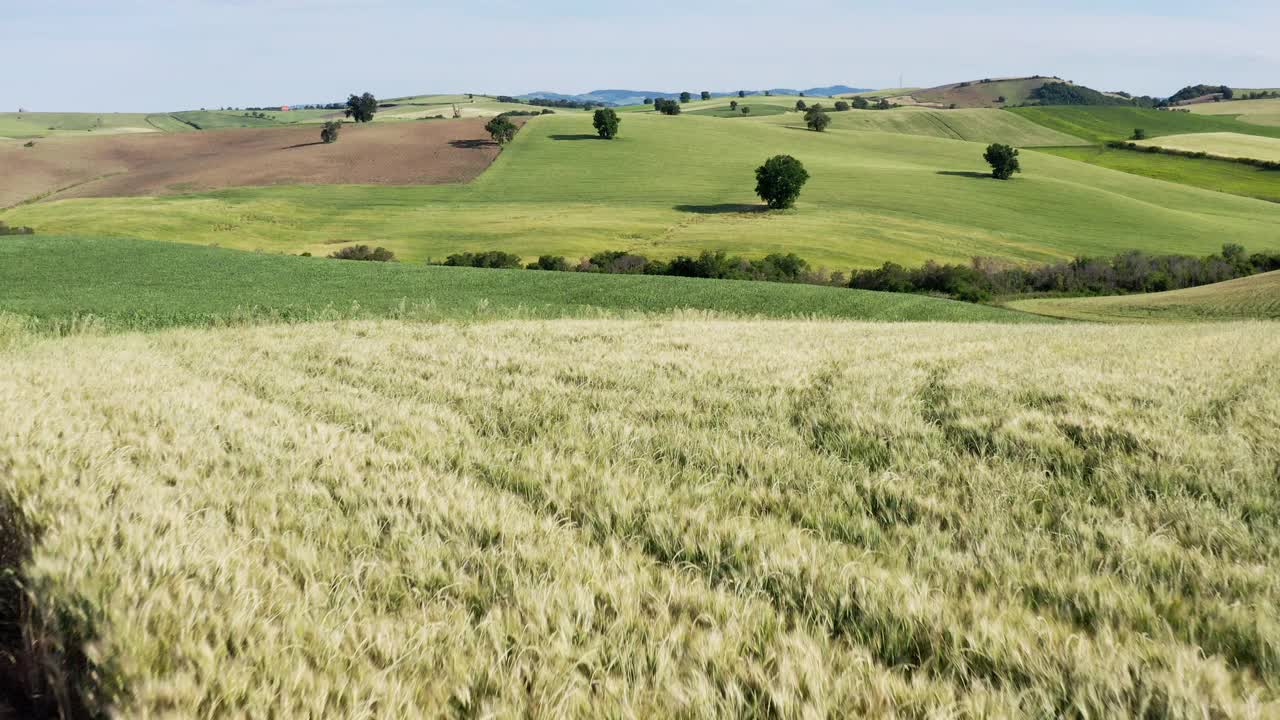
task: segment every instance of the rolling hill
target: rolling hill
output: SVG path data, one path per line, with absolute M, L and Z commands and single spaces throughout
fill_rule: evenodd
M 1009 303 L 1012 308 L 1059 318 L 1107 322 L 1215 321 L 1259 319 L 1280 320 L 1280 271 L 1231 280 L 1216 284 L 1169 292 L 1126 296 L 1028 300 Z
M 1139 141 L 1137 145 L 1156 146 L 1190 152 L 1203 152 L 1218 158 L 1244 158 L 1275 162 L 1280 162 L 1280 137 L 1275 138 L 1229 132 L 1212 132 L 1164 136 L 1156 140 Z
M 1247 123 L 1276 127 L 1280 127 L 1280 99 L 1263 99 L 1259 100 L 1250 100 L 1234 101 L 1223 103 L 1210 103 L 1194 105 L 1189 108 L 1193 113 L 1207 115 L 1230 116 Z
M 395 263 L 374 263 L 263 254 L 171 243 L 118 238 L 0 237 L 0 313 L 32 319 L 35 328 L 57 333 L 77 326 L 113 330 L 145 330 L 184 325 L 207 326 L 261 322 L 390 317 L 421 320 L 588 317 L 694 310 L 726 316 L 782 318 L 812 317 L 880 321 L 1036 322 L 1037 316 L 990 307 L 924 297 L 808 285 L 646 276 L 613 276 L 521 270 L 484 270 Z
M 1128 107 L 1055 106 L 1051 107 L 1020 107 L 1007 110 L 1046 127 L 1099 144 L 1114 140 L 1128 139 L 1138 127 L 1144 129 L 1148 137 L 1213 132 L 1230 132 L 1280 138 L 1280 128 L 1242 122 L 1234 118 L 1201 114 Z
M 604 249 L 627 249 L 661 258 L 713 248 L 756 257 L 772 252 L 795 252 L 815 264 L 834 269 L 879 265 L 887 260 L 916 265 L 930 259 L 965 262 L 977 254 L 1025 262 L 1135 249 L 1205 255 L 1229 240 L 1259 251 L 1279 248 L 1280 206 L 1116 172 L 1045 154 L 1023 152 L 1024 173 L 1006 184 L 988 179 L 981 144 L 909 135 L 834 129 L 820 135 L 800 128 L 801 117 L 780 125 L 775 117 L 741 122 L 689 115 L 671 118 L 642 113 L 625 115 L 620 139 L 610 142 L 595 137 L 589 114 L 575 113 L 535 118 L 488 170 L 471 184 L 433 187 L 375 187 L 353 186 L 248 188 L 166 198 L 107 198 L 38 203 L 3 212 L 0 219 L 48 234 L 108 235 L 289 252 L 330 253 L 336 244 L 360 242 L 387 246 L 405 260 L 422 260 L 460 251 L 502 249 L 531 259 L 546 253 L 578 257 Z M 760 213 L 752 172 L 766 157 L 790 152 L 807 165 L 813 177 L 793 212 Z

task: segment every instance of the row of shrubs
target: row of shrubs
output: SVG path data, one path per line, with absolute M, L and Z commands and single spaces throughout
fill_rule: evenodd
M 34 230 L 30 227 L 21 226 L 13 227 L 9 226 L 4 222 L 0 220 L 0 236 L 19 235 L 34 235 Z
M 986 301 L 994 297 L 1028 294 L 1079 295 L 1111 295 L 1165 291 L 1200 286 L 1280 269 L 1280 253 L 1255 253 L 1249 256 L 1239 244 L 1226 244 L 1220 253 L 1202 257 L 1179 255 L 1155 255 L 1134 251 L 1110 257 L 1078 257 L 1072 260 L 1029 268 L 987 258 L 975 258 L 968 264 L 941 264 L 931 261 L 918 268 L 906 268 L 895 263 L 886 263 L 879 269 L 854 271 L 849 284 L 852 288 L 892 292 L 937 294 L 972 302 Z
M 1210 158 L 1245 164 L 1267 170 L 1280 170 L 1280 161 L 1273 161 L 1247 157 L 1235 158 L 1209 154 L 1203 151 L 1189 151 L 1163 147 L 1154 145 L 1139 145 L 1133 142 L 1125 141 L 1109 141 L 1106 146 L 1113 149 L 1131 150 L 1156 154 L 1165 154 L 1199 159 Z
M 543 255 L 535 262 L 524 265 L 524 269 L 544 271 L 658 275 L 716 279 L 727 279 L 845 285 L 844 276 L 814 269 L 808 262 L 793 253 L 769 255 L 761 259 L 752 260 L 720 251 L 704 251 L 696 257 L 679 256 L 670 260 L 655 260 L 639 254 L 616 250 L 601 252 L 574 262 L 563 256 Z M 447 266 L 489 268 L 521 268 L 520 256 L 500 251 L 451 254 L 442 264 Z

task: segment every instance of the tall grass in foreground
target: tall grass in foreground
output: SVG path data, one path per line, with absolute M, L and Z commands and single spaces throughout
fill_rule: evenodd
M 361 321 L 33 341 L 0 354 L 0 487 L 36 542 L 22 575 L 35 610 L 30 627 L 50 659 L 82 648 L 86 670 L 62 685 L 127 717 L 724 717 L 1275 717 L 1280 709 L 1280 336 L 1268 323 L 1165 327 L 642 321 L 529 321 L 461 326 Z

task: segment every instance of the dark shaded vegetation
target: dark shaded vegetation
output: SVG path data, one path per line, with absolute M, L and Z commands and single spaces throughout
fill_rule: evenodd
M 753 260 L 719 251 L 704 251 L 696 257 L 681 255 L 668 261 L 651 259 L 643 255 L 621 250 L 610 250 L 596 253 L 575 263 L 562 256 L 545 255 L 524 267 L 531 270 L 612 274 L 652 275 L 712 279 L 745 280 L 833 285 L 844 285 L 844 273 L 832 274 L 822 270 L 815 270 L 807 261 L 793 253 L 784 254 L 771 254 L 763 258 Z M 472 267 L 517 267 L 516 263 L 499 265 L 468 265 Z M 479 254 L 512 257 L 497 251 Z
M 0 236 L 19 235 L 33 235 L 35 232 L 33 228 L 24 226 L 9 226 L 4 221 L 0 221 Z
M 1152 255 L 1135 250 L 1110 257 L 1078 257 L 1069 261 L 1028 268 L 989 258 L 974 258 L 969 265 L 928 262 L 918 268 L 907 268 L 891 262 L 875 269 L 854 271 L 849 284 L 850 288 L 888 292 L 936 294 L 971 302 L 1021 295 L 1060 295 L 1083 296 L 1160 292 L 1206 285 L 1280 269 L 1280 253 L 1255 253 L 1249 256 L 1241 245 L 1226 243 L 1220 253 L 1203 257 L 1180 255 Z
M 831 122 L 830 118 L 825 111 L 820 105 L 815 105 L 806 112 L 805 117 L 806 126 L 813 131 L 820 132 L 824 132 Z
M 345 116 L 353 119 L 358 123 L 366 123 L 372 121 L 379 108 L 378 100 L 371 94 L 367 92 L 360 96 L 350 95 L 346 103 L 344 111 Z
M 601 109 L 596 111 L 593 120 L 593 125 L 601 138 L 608 140 L 614 139 L 617 135 L 621 121 L 619 117 L 615 111 L 611 109 Z
M 342 121 L 329 121 L 324 123 L 321 133 L 321 139 L 324 144 L 331 144 L 338 140 L 343 123 Z
M 499 269 L 520 267 L 520 257 L 503 251 L 487 251 L 476 253 L 467 252 L 449 255 L 441 265 L 453 267 L 465 267 Z
M 520 129 L 507 118 L 502 116 L 498 116 L 489 121 L 484 128 L 490 135 L 492 139 L 500 145 L 504 145 L 512 140 Z
M 756 190 L 757 195 L 766 202 L 771 209 L 784 209 L 793 207 L 803 187 L 810 178 L 802 163 L 791 155 L 779 155 L 771 158 L 756 170 L 757 185 Z
M 382 247 L 371 248 L 367 245 L 360 244 L 343 248 L 329 255 L 330 259 L 382 262 L 391 262 L 395 260 L 394 253 Z
M 657 112 L 670 116 L 679 115 L 682 111 L 681 104 L 677 101 L 660 98 L 654 101 L 654 107 Z
M 1042 105 L 1131 105 L 1136 104 L 1136 100 L 1110 96 L 1090 88 L 1070 84 L 1063 82 L 1049 82 L 1031 92 L 1031 97 Z
M 1280 171 L 1280 161 L 1274 161 L 1255 158 L 1242 157 L 1234 158 L 1210 154 L 1204 151 L 1192 151 L 1167 148 L 1155 145 L 1142 146 L 1133 142 L 1119 141 L 1109 141 L 1106 146 L 1112 149 L 1136 151 L 1157 154 L 1164 154 L 1197 159 L 1210 158 L 1254 166 L 1265 170 Z M 1143 139 L 1137 137 L 1137 132 L 1135 132 L 1135 139 Z
M 992 167 L 992 177 L 1001 180 L 1009 180 L 1013 174 L 1021 172 L 1018 150 L 1008 145 L 996 143 L 988 146 L 984 154 L 984 158 Z
M 1202 84 L 1186 86 L 1168 98 L 1169 104 L 1175 104 L 1208 96 L 1217 96 L 1229 100 L 1234 97 L 1234 91 L 1226 85 L 1217 86 Z

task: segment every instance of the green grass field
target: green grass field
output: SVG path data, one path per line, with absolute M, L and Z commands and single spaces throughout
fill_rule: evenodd
M 1280 173 L 1240 163 L 1210 158 L 1193 158 L 1113 149 L 1102 146 L 1038 148 L 1037 152 L 1047 153 L 1115 170 L 1205 189 L 1280 203 Z
M 917 296 L 897 295 L 818 286 L 658 277 L 485 270 L 358 262 L 260 254 L 163 242 L 35 236 L 0 238 L 0 311 L 33 319 L 39 327 L 62 333 L 88 322 L 111 330 L 341 318 L 491 319 L 495 317 L 549 318 L 617 313 L 660 313 L 678 310 L 697 310 L 726 315 L 774 317 L 816 317 L 889 321 L 1028 322 L 1038 317 L 1001 309 Z
M 8 562 L 18 561 L 36 670 L 65 666 L 48 697 L 86 699 L 90 709 L 121 717 L 557 717 L 1268 718 L 1280 714 L 1280 442 L 1280 336 L 1276 323 L 1127 327 L 613 320 L 456 324 L 346 322 L 37 340 L 0 350 L 0 483 Z M 62 649 L 84 661 L 54 665 Z
M 1223 133 L 1201 133 L 1167 136 L 1151 141 L 1139 142 L 1140 145 L 1151 145 L 1192 152 L 1205 152 L 1212 156 L 1224 158 L 1247 158 L 1280 162 L 1280 138 L 1261 137 L 1225 132 Z
M 112 134 L 142 132 L 175 132 L 188 131 L 192 128 L 176 122 L 166 114 L 118 113 L 0 113 L 0 136 L 16 139 L 36 138 L 50 136 Z
M 242 111 L 187 111 L 173 114 L 173 118 L 185 123 L 193 124 L 201 130 L 212 130 L 236 128 L 250 128 L 277 127 L 286 124 L 277 119 L 292 114 L 269 111 L 265 112 L 266 118 L 248 116 Z
M 1024 118 L 994 109 L 933 110 L 915 107 L 904 107 L 891 110 L 856 110 L 828 113 L 833 121 L 832 128 L 906 134 L 985 143 L 999 142 L 1020 147 L 1086 145 L 1085 140 L 1041 126 Z M 782 121 L 799 124 L 796 116 Z
M 133 237 L 277 252 L 327 254 L 337 245 L 356 242 L 387 246 L 405 260 L 423 260 L 465 250 L 503 249 L 531 259 L 546 252 L 577 258 L 602 249 L 628 249 L 661 258 L 715 248 L 750 256 L 789 251 L 831 269 L 878 265 L 888 260 L 914 265 L 932 259 L 964 262 L 976 254 L 1027 262 L 1053 260 L 1080 254 L 1105 255 L 1128 249 L 1194 254 L 1214 252 L 1228 239 L 1258 251 L 1280 249 L 1280 208 L 1274 204 L 1157 181 L 1044 154 L 1023 152 L 1023 174 L 1007 184 L 988 179 L 982 144 L 915 136 L 834 129 L 821 134 L 799 129 L 800 115 L 781 125 L 774 118 L 732 123 L 709 117 L 626 114 L 619 140 L 598 140 L 586 113 L 535 118 L 483 176 L 467 186 L 402 187 L 277 187 L 229 190 L 194 196 L 77 200 L 26 205 L 0 214 L 11 225 L 30 225 L 45 234 Z M 776 153 L 791 153 L 805 162 L 813 177 L 794 211 L 762 213 L 754 191 L 754 168 Z
M 1148 137 L 1209 132 L 1230 132 L 1280 138 L 1280 127 L 1271 127 L 1243 122 L 1234 118 L 1185 112 L 1162 111 L 1132 107 L 1053 106 L 1049 107 L 1020 107 L 1007 110 L 1043 126 L 1099 144 L 1114 140 L 1129 139 L 1137 128 L 1145 129 Z
M 1028 300 L 1011 303 L 1009 307 L 1059 318 L 1107 322 L 1203 321 L 1209 320 L 1280 319 L 1280 272 L 1272 272 L 1211 285 L 1163 293 L 1109 297 Z
M 1230 116 L 1247 123 L 1271 126 L 1280 126 L 1280 99 L 1262 99 L 1260 100 L 1236 101 L 1217 103 L 1204 103 L 1188 106 L 1193 113 L 1208 115 Z
M 741 107 L 734 109 L 726 105 L 693 110 L 688 113 L 692 115 L 708 116 L 724 118 L 749 118 L 780 115 L 794 111 L 794 104 L 788 106 L 763 102 L 754 102 L 749 99 L 738 100 Z M 749 107 L 751 112 L 745 115 L 742 111 L 742 107 Z M 766 100 L 772 100 L 772 98 L 760 98 Z

